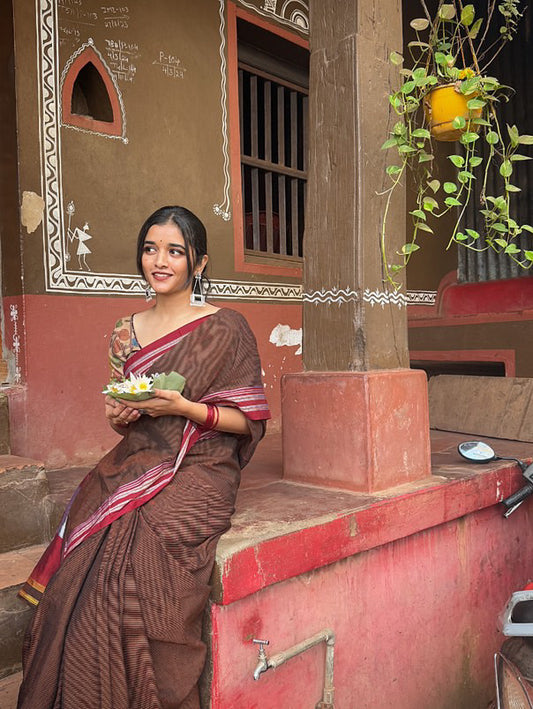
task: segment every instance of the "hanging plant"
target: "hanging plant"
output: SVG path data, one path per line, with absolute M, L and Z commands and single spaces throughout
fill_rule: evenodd
M 393 184 L 387 189 L 381 233 L 381 247 L 385 280 L 396 287 L 395 274 L 406 266 L 412 254 L 420 248 L 418 237 L 420 232 L 433 233 L 434 220 L 451 213 L 456 217 L 446 248 L 455 243 L 477 251 L 491 250 L 506 254 L 524 269 L 533 265 L 533 250 L 520 249 L 515 240 L 524 232 L 533 233 L 533 227 L 527 224 L 519 224 L 512 218 L 511 205 L 513 195 L 521 190 L 512 181 L 515 162 L 532 159 L 521 151 L 533 143 L 533 136 L 521 134 L 516 126 L 502 126 L 499 110 L 502 102 L 508 101 L 514 91 L 486 72 L 506 42 L 512 40 L 522 14 L 519 9 L 519 0 L 487 1 L 486 17 L 476 17 L 474 5 L 463 5 L 461 1 L 440 2 L 434 16 L 430 14 L 424 0 L 420 0 L 424 16 L 412 20 L 410 24 L 416 34 L 416 39 L 408 43 L 411 68 L 403 68 L 404 57 L 395 51 L 390 55 L 391 62 L 399 68 L 402 81 L 399 89 L 389 96 L 390 105 L 399 118 L 381 149 L 396 151 L 396 159 L 385 169 Z M 416 208 L 409 212 L 413 222 L 410 237 L 393 263 L 387 248 L 387 218 L 394 190 L 404 181 L 407 173 L 411 174 L 416 192 Z M 457 148 L 447 157 L 455 171 L 455 178 L 443 182 L 439 181 L 434 156 L 434 140 L 457 141 Z M 474 181 L 480 182 L 480 212 L 483 218 L 483 232 L 461 227 L 468 204 L 474 193 Z M 488 177 L 495 170 L 500 175 L 502 188 L 500 194 L 487 194 Z M 495 23 L 499 26 L 498 40 L 489 43 L 489 27 Z M 450 114 L 443 118 L 446 94 L 451 103 Z M 479 147 L 483 142 L 488 147 L 484 154 Z

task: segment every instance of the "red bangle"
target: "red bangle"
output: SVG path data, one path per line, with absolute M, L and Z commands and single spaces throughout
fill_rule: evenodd
M 209 404 L 206 404 L 207 408 L 207 414 L 206 419 L 202 426 L 205 430 L 212 430 L 217 426 L 219 418 L 219 411 L 217 406 Z

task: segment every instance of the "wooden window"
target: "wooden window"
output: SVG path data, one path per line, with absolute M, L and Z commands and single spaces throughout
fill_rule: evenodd
M 301 259 L 303 251 L 304 211 L 307 178 L 308 115 L 308 50 L 239 18 L 237 23 L 239 115 L 244 249 L 245 255 L 268 254 L 283 257 Z

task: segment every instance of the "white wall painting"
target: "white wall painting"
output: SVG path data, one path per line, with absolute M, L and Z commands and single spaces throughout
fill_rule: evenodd
M 22 375 L 19 358 L 21 349 L 20 336 L 18 330 L 18 323 L 19 317 L 18 306 L 14 304 L 10 304 L 10 318 L 12 325 L 13 332 L 12 341 L 12 349 L 14 356 L 14 362 L 15 368 L 13 380 L 15 384 L 20 384 L 22 380 Z
M 86 258 L 91 252 L 86 242 L 92 239 L 92 236 L 89 232 L 89 225 L 86 221 L 82 228 L 76 227 L 72 228 L 72 218 L 75 213 L 75 204 L 71 200 L 67 206 L 68 221 L 67 232 L 67 236 L 70 243 L 78 241 L 76 253 L 80 270 L 92 271 L 87 263 Z M 71 254 L 67 250 L 65 257 L 66 261 L 71 261 Z
M 274 16 L 278 22 L 292 27 L 306 34 L 309 32 L 309 11 L 308 4 L 302 0 L 264 0 L 260 8 L 252 3 L 245 0 L 239 0 L 240 4 L 264 16 Z

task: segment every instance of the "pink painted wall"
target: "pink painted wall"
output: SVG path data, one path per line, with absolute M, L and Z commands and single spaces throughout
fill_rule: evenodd
M 357 555 L 267 588 L 230 605 L 212 607 L 214 659 L 213 664 L 212 709 L 243 707 L 247 709 L 304 709 L 314 707 L 321 696 L 325 647 L 318 646 L 276 670 L 270 670 L 256 683 L 251 676 L 257 661 L 257 649 L 250 641 L 255 637 L 270 639 L 268 655 L 279 652 L 329 626 L 335 633 L 335 709 L 485 709 L 493 691 L 493 653 L 502 641 L 497 629 L 497 618 L 512 590 L 520 588 L 530 577 L 533 566 L 533 507 L 520 508 L 508 521 L 501 516 L 501 508 L 494 506 Z
M 29 295 L 24 297 L 4 299 L 4 322 L 6 326 L 6 346 L 13 342 L 13 325 L 9 316 L 9 304 L 17 304 L 19 313 L 18 328 L 21 349 L 17 357 L 22 371 L 22 385 L 8 390 L 12 449 L 14 454 L 42 460 L 49 466 L 60 467 L 96 461 L 118 440 L 104 418 L 101 390 L 108 380 L 107 350 L 109 335 L 118 317 L 147 307 L 143 299 Z M 217 305 L 234 308 L 245 315 L 256 335 L 263 366 L 265 387 L 273 415 L 269 430 L 276 431 L 280 429 L 280 377 L 286 372 L 301 371 L 301 357 L 295 354 L 297 347 L 277 346 L 269 342 L 270 333 L 277 324 L 286 324 L 295 329 L 301 327 L 301 310 L 299 306 L 281 304 L 225 303 L 217 301 Z

